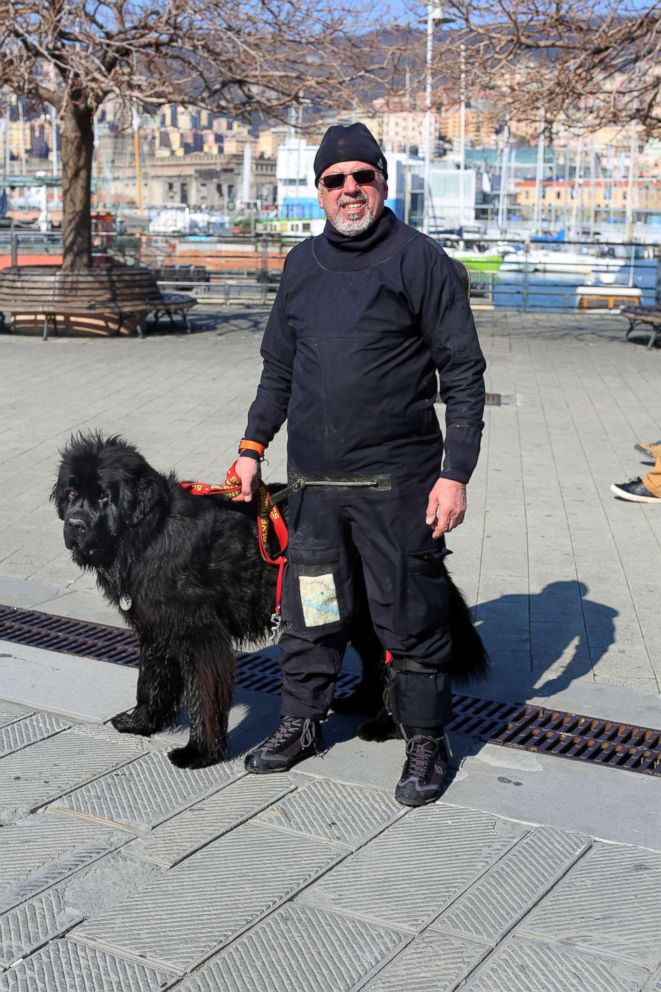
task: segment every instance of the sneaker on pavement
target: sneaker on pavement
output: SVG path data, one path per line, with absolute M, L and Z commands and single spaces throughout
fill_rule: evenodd
M 406 759 L 402 773 L 395 790 L 395 799 L 402 805 L 415 807 L 433 802 L 440 797 L 444 788 L 444 783 L 449 763 L 449 756 L 445 736 L 435 737 L 419 733 L 406 738 Z
M 323 750 L 323 744 L 320 723 L 312 719 L 283 716 L 274 732 L 258 747 L 246 755 L 244 763 L 247 771 L 258 774 L 287 771 L 297 763 Z
M 612 484 L 609 489 L 617 496 L 625 500 L 641 503 L 654 503 L 661 504 L 661 497 L 654 496 L 645 486 L 639 477 L 627 483 L 617 484 Z

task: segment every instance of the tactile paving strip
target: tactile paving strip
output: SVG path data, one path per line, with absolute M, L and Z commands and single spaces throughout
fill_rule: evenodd
M 162 971 L 65 940 L 57 940 L 18 964 L 10 971 L 0 976 L 0 992 L 156 992 L 172 982 L 173 976 Z
M 574 945 L 588 950 L 611 955 L 654 969 L 661 963 L 661 942 L 659 938 L 659 895 L 661 891 L 661 854 L 617 845 L 596 844 L 522 923 L 518 929 L 526 934 L 541 935 L 562 941 L 563 946 Z
M 31 715 L 34 711 L 17 704 L 12 703 L 4 700 L 0 700 L 0 727 L 3 727 L 18 720 Z
M 475 966 L 488 951 L 488 946 L 472 942 L 453 935 L 428 932 L 418 937 L 376 976 L 364 986 L 365 992 L 422 992 L 450 992 Z
M 462 992 L 561 992 L 639 992 L 650 973 L 624 962 L 608 959 L 601 955 L 582 952 L 562 944 L 545 943 L 514 938 L 506 943 L 486 960 L 462 987 Z
M 366 789 L 326 780 L 312 782 L 263 812 L 257 818 L 266 824 L 337 841 L 352 845 L 363 841 L 385 824 L 403 814 L 403 808 L 384 792 Z
M 49 813 L 41 813 L 17 824 L 1 828 L 2 855 L 0 859 L 0 909 L 8 909 L 25 900 L 82 867 L 89 864 L 125 843 L 127 839 L 126 833 L 110 830 L 95 824 Z
M 60 718 L 48 713 L 38 713 L 16 721 L 0 729 L 0 757 L 22 749 L 38 741 L 46 739 L 71 727 L 71 724 Z
M 455 931 L 494 943 L 521 918 L 524 913 L 540 899 L 590 845 L 590 839 L 552 828 L 540 827 L 525 836 L 433 923 L 433 928 Z
M 126 849 L 127 856 L 157 864 L 166 868 L 171 867 L 280 798 L 295 787 L 286 775 L 268 776 L 249 775 L 229 785 L 220 792 L 183 812 L 156 829 L 145 838 L 134 841 Z
M 8 966 L 59 935 L 82 919 L 81 915 L 67 908 L 61 893 L 58 889 L 51 889 L 0 917 L 0 964 Z
M 54 804 L 52 808 L 69 810 L 111 824 L 123 824 L 141 830 L 147 830 L 169 818 L 198 799 L 221 788 L 236 776 L 236 765 L 219 763 L 203 769 L 180 769 L 172 765 L 165 754 L 154 752 L 143 756 L 125 767 L 112 772 L 72 792 Z
M 70 937 L 118 953 L 138 957 L 153 965 L 170 967 L 182 972 L 189 970 L 243 930 L 330 866 L 342 852 L 336 845 L 248 823 L 209 845 L 112 911 L 87 922 L 72 931 Z
M 381 922 L 416 930 L 438 914 L 520 838 L 526 829 L 480 812 L 436 804 L 418 810 L 398 821 L 304 892 L 298 900 L 323 908 L 344 910 Z
M 29 749 L 16 752 L 2 759 L 2 777 L 0 781 L 0 818 L 5 819 L 17 814 L 31 811 L 81 784 L 133 759 L 142 753 L 142 746 L 118 735 L 92 734 L 74 727 L 47 740 L 36 742 Z
M 310 992 L 349 992 L 404 942 L 402 933 L 354 919 L 309 908 L 288 905 L 279 909 L 265 921 L 205 965 L 200 972 L 180 985 L 181 992 L 217 992 L 221 989 L 236 992 L 282 992 L 288 988 Z

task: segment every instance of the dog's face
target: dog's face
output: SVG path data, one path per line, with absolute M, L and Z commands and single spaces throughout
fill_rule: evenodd
M 165 498 L 163 477 L 156 473 L 133 447 L 116 437 L 105 438 L 97 434 L 74 436 L 63 451 L 57 481 L 50 495 L 64 524 L 64 541 L 74 560 L 80 567 L 108 567 L 114 560 L 121 537 L 128 529 L 136 526 L 159 501 Z

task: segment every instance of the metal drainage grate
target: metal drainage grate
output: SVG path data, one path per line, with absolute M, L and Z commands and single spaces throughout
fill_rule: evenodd
M 661 731 L 520 703 L 506 703 L 455 693 L 453 697 L 455 716 L 447 729 L 501 745 L 615 767 L 650 775 L 661 775 Z M 134 667 L 139 663 L 137 639 L 131 630 L 0 605 L 0 639 Z M 276 657 L 265 652 L 240 655 L 237 682 L 243 687 L 274 694 L 281 690 L 281 677 Z M 348 692 L 358 683 L 359 676 L 343 672 L 338 679 L 338 689 Z
M 132 630 L 8 606 L 0 604 L 0 639 L 41 648 L 95 659 L 129 667 L 139 667 L 139 651 L 137 637 Z M 281 676 L 277 660 L 266 653 L 240 653 L 238 660 L 237 683 L 243 687 L 278 695 L 281 688 Z M 359 676 L 349 673 L 341 673 L 337 685 L 340 690 L 350 692 L 359 681 Z

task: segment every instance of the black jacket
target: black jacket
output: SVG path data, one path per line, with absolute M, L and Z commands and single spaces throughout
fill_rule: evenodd
M 439 475 L 467 483 L 477 461 L 483 422 L 485 364 L 465 292 L 446 254 L 433 241 L 401 222 L 386 208 L 371 229 L 356 238 L 342 237 L 328 223 L 323 234 L 294 246 L 288 255 L 277 297 L 266 327 L 261 350 L 264 366 L 256 398 L 250 409 L 245 436 L 267 445 L 287 418 L 288 422 L 288 457 L 290 474 L 339 478 L 375 471 L 408 472 L 434 463 Z M 437 370 L 446 411 L 445 457 L 441 471 L 443 441 L 433 404 L 437 395 Z

